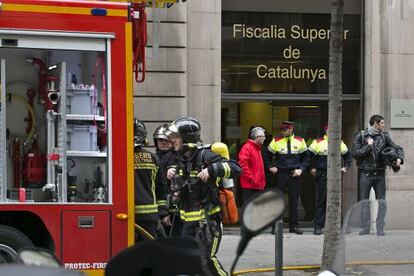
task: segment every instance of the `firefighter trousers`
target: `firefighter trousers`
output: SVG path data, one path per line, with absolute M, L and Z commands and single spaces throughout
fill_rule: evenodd
M 174 212 L 176 213 L 170 213 L 170 220 L 172 224 L 171 226 L 164 226 L 165 232 L 168 238 L 169 237 L 181 237 L 182 231 L 182 221 L 178 212 Z
M 205 260 L 203 260 L 206 271 L 206 275 L 222 276 L 226 276 L 228 275 L 221 264 L 218 260 L 216 256 L 221 240 L 222 234 L 222 230 L 221 219 L 212 217 L 209 223 L 205 220 L 201 221 L 183 222 L 182 237 L 189 237 L 195 239 L 199 244 L 201 248 L 204 252 Z M 210 226 L 206 225 L 210 223 Z
M 134 222 L 137 224 L 150 234 L 155 238 L 159 237 L 158 236 L 157 229 L 158 221 L 150 220 L 140 220 L 138 219 Z M 143 235 L 143 234 L 136 230 L 135 233 L 135 240 L 136 242 L 140 241 L 147 240 L 149 239 Z

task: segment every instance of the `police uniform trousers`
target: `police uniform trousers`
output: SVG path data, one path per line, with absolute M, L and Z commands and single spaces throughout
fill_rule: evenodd
M 191 238 L 195 239 L 197 241 L 204 252 L 205 259 L 203 260 L 203 264 L 207 271 L 206 275 L 213 275 L 224 276 L 228 275 L 221 264 L 217 259 L 216 254 L 218 251 L 222 236 L 222 228 L 220 215 L 216 214 L 209 217 L 213 225 L 210 227 L 210 231 L 205 231 L 206 229 L 203 230 L 201 226 L 199 221 L 183 222 L 182 237 Z
M 286 170 L 279 169 L 277 176 L 277 185 L 276 183 L 277 188 L 283 192 L 285 191 L 287 186 L 289 202 L 289 229 L 292 230 L 298 226 L 298 211 L 297 204 L 298 206 L 299 186 L 300 181 L 299 177 L 293 177 L 290 169 L 285 171 Z
M 364 171 L 360 170 L 360 190 L 359 197 L 360 195 L 360 200 L 369 199 L 370 191 L 372 187 L 375 192 L 376 199 L 378 200 L 378 212 L 376 221 L 377 229 L 383 230 L 384 225 L 384 221 L 387 208 L 385 200 L 386 187 L 385 174 L 385 170 L 369 171 Z M 362 207 L 361 222 L 362 227 L 365 231 L 370 229 L 371 214 L 370 216 L 370 202 L 364 202 Z
M 156 220 L 145 220 L 138 218 L 140 217 L 135 216 L 135 223 L 141 227 L 155 238 L 159 237 L 158 236 L 157 231 L 158 221 Z M 137 229 L 135 232 L 135 240 L 136 242 L 146 240 L 148 240 L 148 238 L 143 235 Z
M 317 187 L 316 192 L 316 206 L 314 222 L 314 227 L 317 228 L 324 228 L 325 224 L 326 211 L 327 195 L 327 171 L 318 169 L 317 171 L 316 182 Z

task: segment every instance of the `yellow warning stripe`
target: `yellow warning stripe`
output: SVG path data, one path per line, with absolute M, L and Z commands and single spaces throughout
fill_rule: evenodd
M 126 140 L 125 140 L 127 151 L 127 190 L 127 205 L 129 217 L 128 218 L 128 246 L 134 245 L 135 237 L 135 229 L 134 212 L 134 197 L 135 193 L 134 182 L 134 158 L 133 135 L 133 103 L 133 82 L 132 78 L 133 74 L 132 69 L 133 68 L 132 63 L 132 23 L 129 22 L 125 24 L 125 72 L 126 89 L 125 93 L 126 103 L 126 114 L 125 118 L 126 122 Z
M 105 271 L 102 269 L 98 269 L 94 270 L 90 269 L 91 270 L 82 270 L 82 272 L 89 276 L 100 276 L 104 275 Z
M 46 13 L 63 14 L 89 15 L 91 15 L 91 8 L 80 7 L 54 6 L 39 5 L 19 4 L 15 4 L 3 3 L 1 10 L 5 11 L 28 12 Z M 128 10 L 112 9 L 107 9 L 107 16 L 111 16 L 126 17 L 128 16 Z

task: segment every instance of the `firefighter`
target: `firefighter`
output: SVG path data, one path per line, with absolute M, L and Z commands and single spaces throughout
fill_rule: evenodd
M 294 123 L 289 121 L 283 121 L 280 125 L 281 136 L 275 137 L 271 142 L 265 152 L 264 160 L 266 170 L 275 175 L 277 175 L 277 180 L 276 185 L 279 190 L 284 191 L 287 185 L 289 197 L 289 232 L 298 234 L 299 235 L 304 234 L 302 230 L 298 228 L 298 213 L 297 209 L 299 192 L 299 178 L 309 165 L 309 158 L 306 143 L 302 137 L 293 135 Z M 272 226 L 272 234 L 274 234 L 274 229 Z M 274 163 L 273 165 L 272 158 L 274 156 Z
M 160 160 L 162 169 L 165 173 L 166 178 L 166 173 L 169 168 L 174 168 L 177 163 L 176 153 L 172 149 L 172 144 L 166 133 L 168 129 L 169 125 L 168 124 L 164 124 L 158 127 L 157 127 L 153 134 L 154 144 L 156 148 L 156 154 Z M 169 220 L 165 220 L 165 225 L 164 223 L 165 231 L 168 236 L 181 236 L 181 227 L 182 223 L 179 217 L 178 210 L 177 206 L 171 202 L 167 201 L 167 206 L 169 214 Z M 167 180 L 167 191 L 171 191 L 171 180 Z
M 135 223 L 154 237 L 157 237 L 157 228 L 160 218 L 164 224 L 167 224 L 169 219 L 167 210 L 166 209 L 166 202 L 165 198 L 166 194 L 166 180 L 159 161 L 158 157 L 143 148 L 146 142 L 146 138 L 147 132 L 144 124 L 137 119 L 134 119 L 134 172 L 135 180 Z M 142 233 L 138 231 L 136 234 L 136 241 L 144 239 Z
M 216 257 L 222 234 L 222 226 L 218 195 L 218 189 L 217 184 L 220 178 L 232 178 L 238 176 L 242 170 L 235 160 L 228 160 L 221 156 L 214 153 L 208 148 L 203 146 L 200 142 L 200 124 L 196 119 L 189 117 L 181 117 L 173 122 L 169 128 L 174 149 L 178 155 L 178 162 L 176 168 L 170 168 L 167 173 L 167 178 L 174 180 L 174 185 L 181 187 L 179 196 L 180 200 L 180 215 L 183 222 L 182 236 L 194 238 L 198 241 L 203 249 L 207 269 L 214 275 L 227 275 L 223 268 Z
M 317 186 L 317 201 L 315 213 L 314 224 L 314 234 L 319 236 L 322 232 L 322 229 L 325 225 L 326 208 L 327 192 L 327 165 L 328 143 L 328 137 L 327 135 L 328 125 L 323 125 L 323 130 L 325 131 L 325 135 L 322 138 L 313 140 L 312 144 L 308 148 L 310 154 L 311 166 L 311 171 L 312 176 L 316 178 Z M 351 154 L 347 147 L 343 141 L 341 141 L 340 151 L 342 156 L 343 164 L 340 170 L 344 173 L 346 173 L 352 162 Z

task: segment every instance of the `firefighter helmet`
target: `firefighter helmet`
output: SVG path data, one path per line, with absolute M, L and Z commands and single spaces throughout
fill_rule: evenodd
M 145 144 L 146 142 L 147 131 L 145 126 L 143 122 L 142 122 L 136 118 L 134 118 L 134 147 L 141 146 Z
M 195 119 L 191 117 L 185 116 L 187 117 L 182 117 L 172 122 L 168 129 L 170 133 L 171 132 L 178 135 L 182 138 L 184 144 L 185 143 L 198 143 L 200 140 L 200 134 L 201 126 L 199 122 Z
M 155 129 L 155 130 L 153 134 L 154 144 L 156 144 L 156 140 L 159 139 L 161 139 L 168 140 L 168 136 L 167 136 L 166 132 L 168 129 L 169 125 L 168 124 L 164 124 Z

